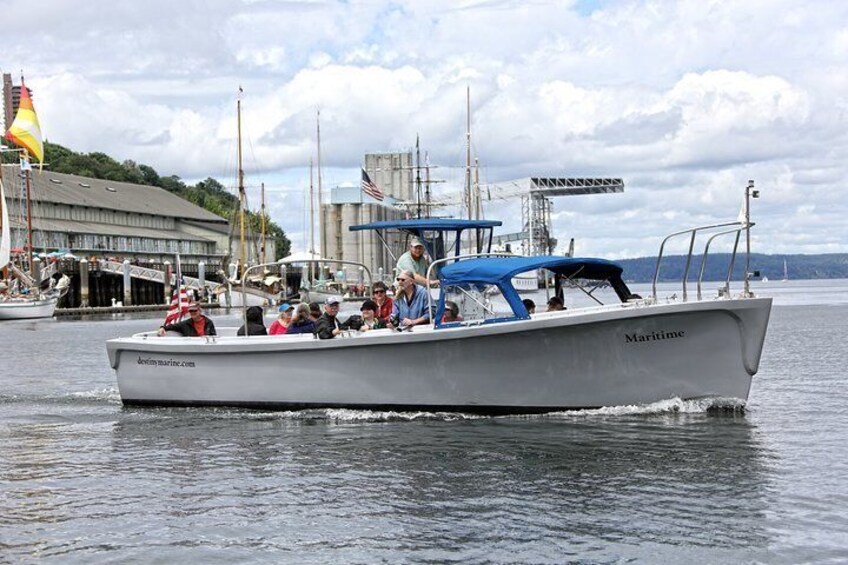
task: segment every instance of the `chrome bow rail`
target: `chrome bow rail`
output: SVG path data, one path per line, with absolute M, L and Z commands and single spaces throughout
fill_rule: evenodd
M 690 234 L 689 243 L 685 266 L 682 278 L 682 298 L 684 302 L 688 300 L 687 286 L 696 237 L 700 233 L 712 233 L 705 244 L 697 281 L 697 300 L 702 300 L 702 284 L 705 268 L 710 246 L 717 237 L 726 235 L 735 234 L 735 239 L 723 289 L 723 295 L 729 296 L 730 290 L 730 285 L 741 235 L 744 231 L 746 235 L 746 259 L 743 296 L 750 296 L 749 281 L 751 275 L 750 268 L 750 228 L 755 225 L 750 220 L 750 198 L 758 198 L 759 192 L 753 189 L 754 181 L 749 181 L 745 190 L 744 217 L 734 222 L 730 222 L 701 226 L 673 233 L 664 238 L 659 249 L 655 271 L 652 283 L 652 299 L 657 300 L 657 283 L 659 278 L 661 263 L 665 246 L 670 239 L 683 235 Z

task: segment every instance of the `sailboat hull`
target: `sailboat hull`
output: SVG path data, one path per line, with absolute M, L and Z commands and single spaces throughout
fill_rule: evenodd
M 58 300 L 58 296 L 44 299 L 11 299 L 4 301 L 0 301 L 0 320 L 17 320 L 26 319 L 49 318 L 53 317 Z

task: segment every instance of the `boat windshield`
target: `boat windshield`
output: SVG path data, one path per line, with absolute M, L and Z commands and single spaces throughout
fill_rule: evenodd
M 556 295 L 559 288 L 559 296 L 563 299 L 565 308 L 582 308 L 586 307 L 619 303 L 622 301 L 616 290 L 608 280 L 589 279 L 560 277 L 559 281 L 551 286 L 551 294 Z
M 446 285 L 443 289 L 443 300 L 437 313 L 438 326 L 444 326 L 456 323 L 483 323 L 513 319 L 517 318 L 512 308 L 497 285 L 478 283 L 459 283 Z

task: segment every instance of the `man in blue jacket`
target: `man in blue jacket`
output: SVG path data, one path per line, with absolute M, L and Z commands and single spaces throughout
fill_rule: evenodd
M 426 289 L 415 282 L 415 274 L 410 270 L 403 270 L 398 276 L 397 280 L 399 287 L 399 291 L 395 298 L 391 318 L 392 324 L 403 329 L 417 325 L 424 324 L 430 322 L 429 299 Z

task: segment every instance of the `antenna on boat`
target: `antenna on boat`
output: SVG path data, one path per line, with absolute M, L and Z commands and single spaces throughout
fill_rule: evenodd
M 759 197 L 759 191 L 754 189 L 754 180 L 749 180 L 745 190 L 745 220 L 746 242 L 746 263 L 744 281 L 744 296 L 751 296 L 750 289 L 750 278 L 753 274 L 750 269 L 751 242 L 750 231 L 751 224 L 750 219 L 750 202 L 751 198 L 755 199 Z

